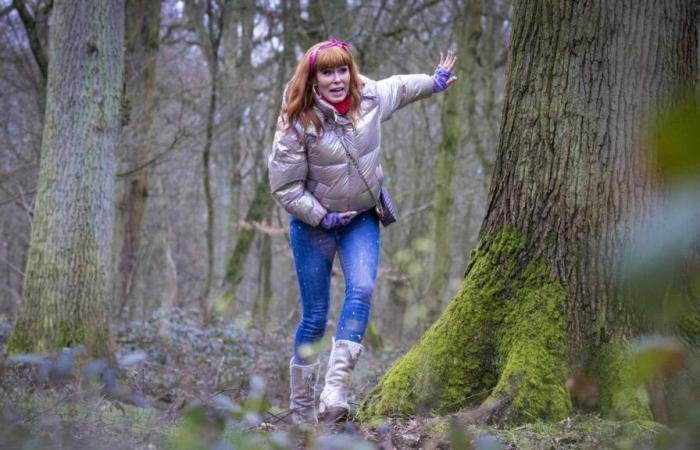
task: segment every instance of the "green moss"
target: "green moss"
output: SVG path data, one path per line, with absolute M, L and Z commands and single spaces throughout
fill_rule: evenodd
M 63 322 L 48 329 L 30 328 L 19 323 L 13 332 L 8 343 L 8 354 L 52 351 L 81 344 L 86 344 L 90 351 L 90 356 L 101 357 L 109 354 L 110 346 L 109 333 L 107 329 L 88 329 L 84 323 Z
M 564 383 L 567 371 L 567 349 L 566 318 L 563 312 L 566 298 L 566 293 L 559 283 L 552 280 L 544 264 L 531 262 L 523 274 L 524 281 L 515 292 L 515 301 L 506 317 L 502 328 L 503 336 L 500 343 L 499 353 L 505 360 L 499 381 L 492 394 L 493 398 L 507 397 L 510 403 L 508 420 L 512 423 L 530 422 L 539 419 L 560 419 L 565 417 L 571 409 L 571 400 Z
M 8 342 L 7 349 L 7 354 L 12 354 L 29 353 L 33 351 L 32 342 L 28 335 L 25 331 L 21 330 L 16 327 L 12 333 Z
M 522 260 L 527 241 L 518 231 L 503 228 L 497 235 L 483 240 L 474 256 L 474 263 L 459 292 L 443 314 L 414 347 L 394 365 L 361 405 L 358 417 L 362 420 L 378 415 L 419 413 L 428 411 L 442 413 L 455 411 L 465 406 L 481 403 L 494 386 L 493 395 L 511 397 L 511 416 L 516 420 L 538 417 L 559 419 L 570 409 L 570 400 L 564 386 L 566 366 L 566 323 L 563 311 L 566 295 L 562 287 L 551 278 L 544 264 Z
M 601 347 L 593 361 L 591 368 L 593 375 L 598 381 L 599 411 L 606 417 L 630 420 L 634 419 L 645 420 L 652 420 L 647 392 L 644 386 L 635 384 L 632 377 L 629 349 L 625 343 L 608 343 Z
M 58 330 L 59 330 L 55 340 L 56 348 L 72 347 L 73 346 L 86 343 L 86 336 L 87 334 L 85 325 L 80 323 L 73 323 L 65 322 L 59 325 Z

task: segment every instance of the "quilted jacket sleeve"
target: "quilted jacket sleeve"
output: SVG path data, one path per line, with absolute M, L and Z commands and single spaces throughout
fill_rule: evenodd
M 433 92 L 433 81 L 431 76 L 424 74 L 414 74 L 410 75 L 397 75 L 381 80 L 377 81 L 377 93 L 381 110 L 381 115 L 382 121 L 389 119 L 393 112 L 415 101 L 429 97 Z
M 273 197 L 291 214 L 312 226 L 316 226 L 321 222 L 327 211 L 313 195 L 307 190 L 305 185 L 308 171 L 306 149 L 300 141 L 296 131 L 293 127 L 285 131 L 281 116 L 278 121 L 271 153 L 268 160 L 270 186 Z

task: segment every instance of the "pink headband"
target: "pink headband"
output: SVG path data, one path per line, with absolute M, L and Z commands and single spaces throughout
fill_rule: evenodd
M 331 39 L 323 43 L 314 50 L 309 56 L 309 62 L 310 72 L 314 72 L 317 56 L 319 51 L 328 48 L 336 46 L 340 47 L 344 49 L 349 52 L 350 42 L 339 41 L 332 37 Z

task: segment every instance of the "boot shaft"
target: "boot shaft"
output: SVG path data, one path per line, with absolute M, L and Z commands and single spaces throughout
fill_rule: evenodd
M 317 423 L 315 403 L 320 364 L 318 361 L 309 365 L 298 365 L 293 363 L 294 357 L 290 361 L 290 408 L 292 412 L 292 421 L 295 423 Z

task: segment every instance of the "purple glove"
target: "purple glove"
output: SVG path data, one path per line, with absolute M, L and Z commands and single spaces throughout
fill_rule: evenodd
M 329 230 L 338 227 L 347 225 L 351 221 L 354 216 L 353 215 L 347 216 L 340 216 L 340 214 L 336 212 L 328 212 L 322 220 L 320 224 L 324 229 Z
M 433 92 L 438 93 L 443 91 L 447 89 L 448 85 L 448 80 L 451 78 L 452 74 L 451 70 L 445 68 L 439 65 L 438 65 L 432 77 L 433 81 Z

